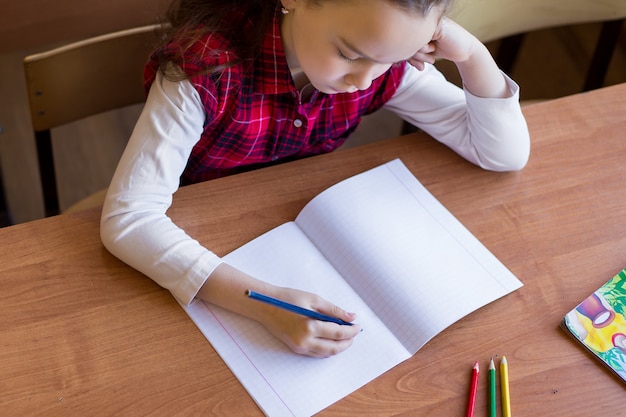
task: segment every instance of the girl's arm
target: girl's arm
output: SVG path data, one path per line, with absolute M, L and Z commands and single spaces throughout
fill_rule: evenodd
M 432 41 L 419 51 L 409 62 L 419 69 L 423 69 L 424 61 L 434 65 L 435 59 L 445 59 L 455 63 L 461 76 L 465 89 L 475 96 L 486 98 L 506 98 L 511 96 L 505 78 L 485 45 L 458 24 L 444 17 L 437 28 Z
M 348 326 L 308 319 L 269 305 L 252 300 L 244 296 L 246 290 L 250 289 L 290 303 L 350 322 L 356 319 L 355 313 L 349 313 L 316 295 L 306 292 L 272 285 L 254 278 L 228 265 L 223 262 L 211 275 L 199 292 L 198 297 L 209 302 L 260 322 L 265 326 L 267 330 L 297 353 L 315 357 L 327 357 L 337 354 L 351 346 L 353 338 L 360 332 L 360 325 Z
M 141 114 L 120 160 L 108 189 L 102 212 L 100 233 L 104 245 L 114 255 L 167 289 L 184 304 L 189 304 L 194 298 L 198 290 L 221 261 L 217 256 L 203 247 L 173 223 L 166 213 L 172 202 L 172 196 L 178 189 L 180 176 L 184 169 L 192 149 L 202 132 L 203 110 L 192 99 L 183 99 L 188 93 L 193 98 L 194 90 L 190 84 L 166 82 L 160 75 L 153 84 Z
M 485 46 L 476 38 L 454 22 L 444 18 L 432 41 L 418 52 L 406 65 L 404 76 L 393 97 L 385 106 L 405 120 L 410 122 L 446 145 L 471 162 L 483 168 L 496 171 L 510 171 L 522 169 L 528 161 L 530 150 L 530 139 L 527 125 L 519 103 L 519 86 L 499 69 Z M 436 58 L 449 59 L 455 62 L 462 76 L 463 90 L 447 81 L 433 65 Z
M 351 322 L 355 317 L 313 294 L 274 286 L 251 277 L 223 263 L 220 258 L 193 239 L 171 221 L 166 214 L 192 149 L 202 132 L 205 115 L 197 93 L 190 82 L 172 83 L 158 76 L 152 86 L 145 106 L 117 168 L 107 194 L 101 220 L 101 238 L 106 248 L 114 255 L 167 289 L 183 303 L 189 304 L 197 297 L 258 321 L 296 352 L 312 356 L 323 357 L 338 353 L 350 347 L 353 338 L 360 330 L 359 326 L 344 326 L 307 319 L 248 299 L 244 294 L 246 289 L 252 289 Z

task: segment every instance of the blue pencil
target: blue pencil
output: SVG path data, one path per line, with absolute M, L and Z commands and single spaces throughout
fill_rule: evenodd
M 306 309 L 272 297 L 249 290 L 247 290 L 246 294 L 249 298 L 257 300 L 283 309 L 303 316 L 322 321 L 335 323 L 341 325 L 346 325 L 351 326 L 354 324 L 337 318 L 322 314 L 312 310 Z

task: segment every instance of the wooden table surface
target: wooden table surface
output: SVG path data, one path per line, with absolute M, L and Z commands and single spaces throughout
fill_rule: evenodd
M 183 188 L 176 195 L 169 215 L 195 238 L 222 255 L 275 226 L 294 218 L 307 201 L 333 183 L 400 156 L 417 178 L 525 284 L 523 288 L 462 319 L 429 342 L 418 354 L 322 412 L 321 416 L 464 416 L 472 364 L 478 359 L 485 376 L 490 357 L 508 356 L 513 416 L 625 416 L 623 384 L 559 328 L 559 322 L 568 311 L 626 265 L 626 84 L 525 107 L 532 137 L 532 155 L 525 170 L 513 173 L 493 173 L 474 167 L 425 135 L 416 134 Z M 91 210 L 0 229 L 0 414 L 10 416 L 56 415 L 253 416 L 263 414 L 169 293 L 109 254 L 101 245 L 98 234 L 99 210 Z M 484 376 L 479 385 L 476 416 L 487 416 L 487 384 Z

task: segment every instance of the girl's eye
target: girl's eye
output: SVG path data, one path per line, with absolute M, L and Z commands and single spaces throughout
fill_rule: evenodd
M 341 58 L 348 63 L 352 63 L 356 60 L 354 59 L 352 59 L 344 55 L 341 51 L 342 50 L 338 50 L 338 54 L 340 57 Z

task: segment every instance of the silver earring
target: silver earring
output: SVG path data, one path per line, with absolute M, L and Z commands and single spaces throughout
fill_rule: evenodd
M 284 16 L 285 15 L 289 13 L 289 9 L 288 11 L 285 7 L 281 7 L 281 12 Z

